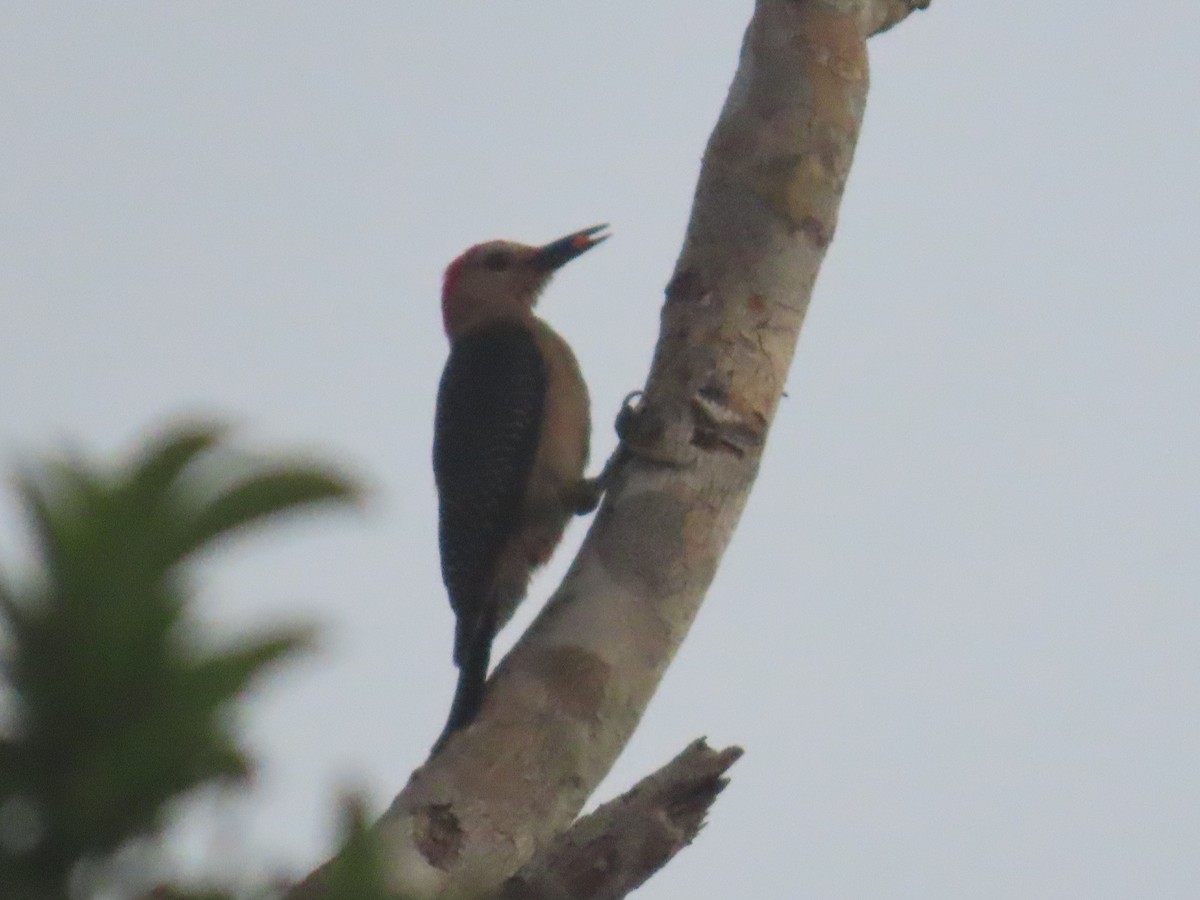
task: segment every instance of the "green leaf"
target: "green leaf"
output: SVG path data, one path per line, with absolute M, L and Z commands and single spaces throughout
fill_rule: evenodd
M 324 502 L 350 502 L 356 499 L 357 491 L 354 485 L 344 477 L 313 468 L 296 467 L 275 469 L 251 476 L 228 488 L 201 508 L 188 524 L 177 551 L 181 556 L 196 552 L 223 535 L 289 510 Z
M 315 630 L 298 628 L 288 632 L 280 632 L 268 637 L 211 655 L 196 662 L 194 672 L 197 680 L 203 687 L 206 702 L 216 706 L 236 696 L 269 667 L 301 651 L 311 649 L 315 644 Z
M 349 480 L 310 464 L 267 463 L 248 475 L 244 460 L 225 449 L 221 427 L 199 423 L 164 431 L 122 464 L 95 468 L 77 459 L 54 459 L 24 473 L 15 483 L 36 541 L 37 567 L 17 584 L 0 577 L 0 677 L 11 724 L 0 737 L 0 800 L 15 795 L 29 798 L 44 818 L 42 840 L 13 865 L 42 884 L 66 885 L 73 866 L 82 859 L 101 860 L 132 839 L 158 830 L 170 802 L 208 782 L 246 776 L 253 765 L 236 732 L 237 706 L 248 686 L 271 666 L 313 643 L 312 631 L 278 630 L 216 649 L 195 623 L 187 568 L 197 552 L 225 533 L 264 523 L 280 513 L 355 497 Z M 5 852 L 0 846 L 0 898 L 9 898 Z
M 177 427 L 150 443 L 130 467 L 127 477 L 130 491 L 139 497 L 156 497 L 167 491 L 178 479 L 184 470 L 202 454 L 215 448 L 228 431 L 227 427 L 214 423 L 195 423 Z
M 359 798 L 345 797 L 341 804 L 342 827 L 345 841 L 342 848 L 323 873 L 322 879 L 326 900 L 398 900 L 395 895 L 386 890 L 382 854 L 375 836 L 367 824 L 363 802 Z
M 38 546 L 44 562 L 49 565 L 60 550 L 64 542 L 61 525 L 41 487 L 30 474 L 22 474 L 15 481 L 15 488 L 34 533 L 35 542 Z
M 187 888 L 171 885 L 158 885 L 144 900 L 236 900 L 235 894 L 219 889 Z

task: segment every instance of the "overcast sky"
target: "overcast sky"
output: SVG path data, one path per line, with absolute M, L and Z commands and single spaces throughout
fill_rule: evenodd
M 1200 880 L 1200 174 L 1200 8 L 1191 3 L 937 2 L 872 44 L 873 90 L 836 237 L 822 271 L 755 492 L 699 618 L 632 743 L 597 797 L 614 795 L 698 736 L 748 749 L 700 838 L 637 896 L 805 898 L 1195 898 Z M 731 76 L 751 3 L 621 0 L 604 3 L 392 2 L 17 3 L 0 1 L 0 464 L 67 443 L 109 454 L 184 412 L 220 413 L 253 449 L 302 448 L 352 467 L 373 491 L 366 514 L 322 515 L 248 540 L 211 558 L 201 572 L 205 616 L 225 633 L 286 618 L 325 624 L 321 653 L 268 681 L 246 723 L 263 765 L 254 795 L 194 814 L 174 842 L 191 869 L 307 870 L 328 845 L 336 791 L 361 787 L 381 811 L 438 734 L 452 690 L 451 616 L 439 578 L 429 453 L 434 392 L 446 350 L 437 306 L 442 267 L 466 245 L 497 236 L 538 243 L 583 226 L 611 221 L 614 239 L 560 273 L 541 310 L 574 344 L 593 393 L 597 461 L 613 448 L 611 421 L 624 393 L 643 384 L 703 147 Z M 557 582 L 587 525 L 581 521 L 501 642 L 506 648 Z M 11 493 L 0 499 L 0 553 L 11 562 L 23 546 Z

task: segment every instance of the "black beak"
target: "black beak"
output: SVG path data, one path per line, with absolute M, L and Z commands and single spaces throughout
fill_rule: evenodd
M 608 238 L 609 234 L 604 232 L 610 226 L 603 224 L 575 232 L 545 245 L 538 249 L 535 259 L 537 266 L 547 272 L 555 270 Z

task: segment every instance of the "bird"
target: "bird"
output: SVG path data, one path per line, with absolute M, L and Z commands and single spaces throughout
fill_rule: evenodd
M 602 492 L 601 480 L 585 478 L 591 430 L 589 394 L 577 360 L 568 343 L 534 312 L 540 295 L 558 269 L 610 237 L 607 224 L 579 230 L 539 247 L 499 239 L 475 245 L 458 256 L 445 270 L 441 299 L 444 329 L 451 348 L 438 387 L 433 444 L 433 467 L 438 497 L 438 530 L 442 575 L 456 620 L 453 657 L 459 676 L 448 719 L 434 750 L 474 720 L 482 704 L 493 640 L 524 598 L 532 572 L 550 559 L 571 517 L 595 510 Z

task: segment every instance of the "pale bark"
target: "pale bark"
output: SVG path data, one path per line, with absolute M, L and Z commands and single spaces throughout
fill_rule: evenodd
M 499 900 L 618 900 L 638 887 L 692 841 L 703 826 L 708 809 L 729 780 L 723 774 L 743 754 L 739 747 L 715 752 L 699 739 L 659 770 L 643 779 L 631 790 L 575 822 L 506 883 L 495 897 Z
M 374 829 L 385 850 L 393 887 L 412 898 L 488 895 L 571 823 L 627 742 L 699 608 L 751 489 L 822 258 L 836 228 L 838 210 L 862 119 L 868 82 L 865 36 L 890 27 L 927 0 L 758 0 L 729 94 L 706 150 L 685 243 L 666 292 L 661 334 L 645 392 L 627 435 L 631 457 L 618 470 L 591 530 L 561 587 L 492 677 L 479 719 L 416 772 Z M 320 897 L 317 872 L 292 897 Z

